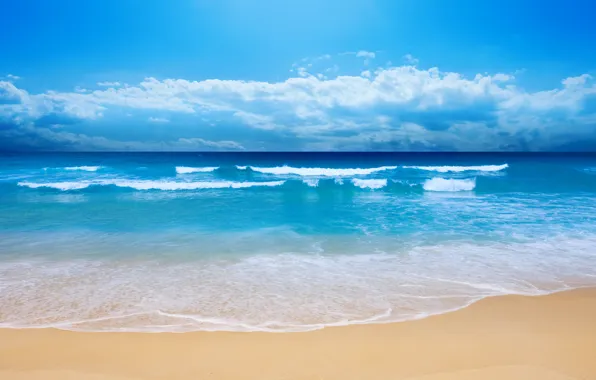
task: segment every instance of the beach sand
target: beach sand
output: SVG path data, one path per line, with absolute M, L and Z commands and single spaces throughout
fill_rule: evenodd
M 538 297 L 506 296 L 486 299 L 462 310 L 419 320 L 399 323 L 337 327 L 303 333 L 228 333 L 224 332 L 168 333 L 83 333 L 48 329 L 0 330 L 0 380 L 56 380 L 221 379 L 289 380 L 296 379 L 329 380 L 375 379 L 456 380 L 547 380 L 596 379 L 596 289 L 582 289 Z

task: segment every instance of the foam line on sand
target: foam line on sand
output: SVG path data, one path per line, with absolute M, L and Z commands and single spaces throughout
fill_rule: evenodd
M 462 310 L 415 321 L 387 324 L 338 327 L 303 333 L 228 333 L 224 332 L 162 333 L 87 333 L 47 329 L 0 329 L 0 378 L 4 380 L 54 380 L 73 379 L 114 380 L 167 379 L 245 379 L 274 380 L 323 379 L 327 380 L 384 379 L 407 380 L 503 380 L 583 380 L 596 379 L 596 323 L 596 289 L 581 289 L 543 296 L 504 296 L 487 298 Z

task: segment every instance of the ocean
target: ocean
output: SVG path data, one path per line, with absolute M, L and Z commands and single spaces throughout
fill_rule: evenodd
M 256 331 L 279 332 L 309 331 L 329 326 L 404 321 L 460 309 L 486 297 L 508 294 L 538 295 L 596 284 L 596 154 L 479 153 L 47 153 L 31 154 L 1 153 L 0 158 L 0 327 L 25 328 L 51 327 L 81 331 Z

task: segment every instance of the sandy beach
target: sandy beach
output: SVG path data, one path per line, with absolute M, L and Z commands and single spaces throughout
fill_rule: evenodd
M 86 333 L 44 329 L 13 330 L 7 329 L 0 331 L 0 378 L 4 380 L 61 379 L 125 380 L 150 379 L 343 379 L 390 379 L 429 380 L 468 379 L 549 380 L 596 379 L 596 289 L 583 289 L 539 297 L 507 296 L 485 299 L 463 310 L 415 321 L 387 324 L 339 327 L 304 333 L 227 333 L 223 332 L 169 333 Z

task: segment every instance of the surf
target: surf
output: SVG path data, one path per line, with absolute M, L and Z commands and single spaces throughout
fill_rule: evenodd
M 45 183 L 19 182 L 17 185 L 34 189 L 41 188 L 49 188 L 64 191 L 85 189 L 94 186 L 113 186 L 121 188 L 129 188 L 137 190 L 153 190 L 170 191 L 187 190 L 210 189 L 239 189 L 255 187 L 275 187 L 283 185 L 286 181 L 248 182 L 219 181 L 180 182 L 176 181 L 141 180 L 104 180 L 100 181 L 61 182 Z
M 289 166 L 267 167 L 245 166 L 235 166 L 240 170 L 250 169 L 252 171 L 266 174 L 279 175 L 315 176 L 326 177 L 340 177 L 362 175 L 368 175 L 373 173 L 397 169 L 397 166 L 386 166 L 371 168 L 332 168 L 310 167 L 293 167 Z
M 476 185 L 476 179 L 451 179 L 435 177 L 425 181 L 423 185 L 423 189 L 427 191 L 440 192 L 450 192 L 471 191 L 475 189 Z
M 177 174 L 186 174 L 199 173 L 203 173 L 212 172 L 220 168 L 218 167 L 196 167 L 176 166 L 175 170 Z
M 509 164 L 503 164 L 501 165 L 490 165 L 468 166 L 402 166 L 402 168 L 407 169 L 413 169 L 427 171 L 433 171 L 442 173 L 453 172 L 464 172 L 468 171 L 489 172 L 498 172 L 509 168 Z

